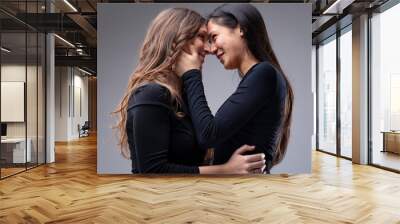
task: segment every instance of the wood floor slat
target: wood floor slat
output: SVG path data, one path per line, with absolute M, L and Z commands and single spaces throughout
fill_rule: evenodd
M 318 152 L 313 152 L 312 174 L 291 175 L 217 176 L 166 176 L 96 175 L 96 138 L 92 136 L 78 141 L 56 144 L 56 163 L 42 166 L 0 181 L 0 223 L 180 223 L 386 223 L 400 223 L 400 175 L 373 167 L 353 164 L 349 161 Z

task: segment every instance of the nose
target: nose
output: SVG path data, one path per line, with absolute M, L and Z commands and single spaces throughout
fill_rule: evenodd
M 205 45 L 205 52 L 208 54 L 216 54 L 217 49 L 214 43 L 209 43 Z
M 206 43 L 204 46 L 204 50 L 206 54 L 210 54 L 211 52 L 211 48 L 209 43 Z

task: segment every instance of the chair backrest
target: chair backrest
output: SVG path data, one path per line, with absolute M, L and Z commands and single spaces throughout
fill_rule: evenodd
M 85 121 L 84 126 L 83 124 L 82 128 L 89 129 L 90 126 L 89 123 L 90 125 L 89 121 Z

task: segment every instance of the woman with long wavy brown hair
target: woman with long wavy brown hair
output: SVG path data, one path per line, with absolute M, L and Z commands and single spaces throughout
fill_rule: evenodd
M 120 117 L 116 128 L 120 133 L 119 143 L 122 155 L 132 160 L 132 173 L 196 173 L 207 174 L 230 173 L 260 173 L 265 163 L 264 154 L 241 155 L 255 148 L 247 145 L 239 147 L 227 162 L 221 165 L 209 166 L 201 166 L 206 153 L 206 148 L 202 148 L 198 145 L 185 100 L 181 92 L 182 80 L 174 73 L 174 68 L 177 57 L 184 51 L 188 52 L 188 45 L 197 51 L 204 61 L 207 33 L 204 18 L 196 12 L 182 8 L 173 8 L 162 11 L 151 23 L 144 40 L 140 53 L 138 64 L 129 80 L 127 89 L 120 103 L 114 113 Z

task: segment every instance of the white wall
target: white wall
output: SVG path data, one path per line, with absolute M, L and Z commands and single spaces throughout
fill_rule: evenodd
M 73 118 L 71 121 L 71 125 L 72 129 L 71 130 L 71 134 L 73 138 L 77 138 L 79 134 L 77 128 L 78 124 L 83 125 L 85 121 L 88 121 L 88 77 L 86 76 L 81 76 L 84 74 L 79 71 L 75 69 L 74 72 L 74 84 L 73 82 L 74 90 L 74 94 L 73 98 L 74 100 L 74 106 L 72 116 L 73 114 Z
M 55 141 L 68 141 L 68 128 L 67 121 L 69 116 L 68 111 L 69 104 L 68 103 L 69 98 L 68 93 L 69 78 L 68 73 L 68 67 L 56 67 L 55 70 Z
M 15 64 L 6 64 L 1 66 L 1 81 L 11 81 L 26 82 L 25 77 L 26 79 L 26 71 L 29 75 L 32 74 L 36 74 L 36 66 L 29 66 L 25 67 L 25 65 Z M 26 122 L 7 122 L 7 137 L 25 137 L 25 130 Z M 31 123 L 34 120 L 36 124 L 36 114 L 31 113 L 27 113 L 29 125 L 28 126 L 28 138 L 31 129 L 36 131 L 36 125 Z M 26 99 L 28 105 L 36 99 L 36 88 L 27 88 L 28 93 L 27 94 L 28 99 Z M 36 81 L 29 80 L 30 85 L 36 85 Z M 1 110 L 7 110 L 7 108 L 1 108 Z M 33 111 L 31 107 L 28 112 Z M 36 102 L 33 106 L 36 108 Z
M 55 82 L 55 141 L 67 141 L 79 138 L 78 137 L 78 124 L 83 125 L 88 119 L 88 78 L 81 72 L 75 68 L 69 67 L 56 67 L 55 72 L 56 73 Z M 81 105 L 81 114 L 78 106 Z

